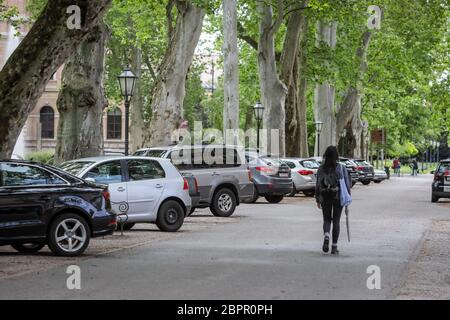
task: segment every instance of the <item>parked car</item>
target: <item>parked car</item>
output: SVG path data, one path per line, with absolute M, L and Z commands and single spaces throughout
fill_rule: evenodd
M 376 183 L 381 183 L 383 181 L 388 179 L 388 175 L 387 175 L 386 171 L 382 170 L 376 170 L 375 168 L 374 173 L 373 182 Z
M 357 164 L 352 160 L 348 158 L 340 157 L 339 159 L 340 163 L 344 165 L 346 167 L 350 177 L 352 181 L 352 186 L 353 186 L 359 181 L 360 177 L 362 174 L 359 173 L 357 169 L 358 168 L 358 164 Z
M 293 187 L 292 191 L 288 196 L 293 196 L 300 192 L 307 196 L 314 196 L 315 192 L 316 181 L 316 177 L 318 168 L 317 163 L 310 161 L 298 158 L 284 158 L 280 160 L 288 165 L 291 170 L 291 175 L 293 183 Z M 305 167 L 306 164 L 309 168 Z
M 270 156 L 261 156 L 253 152 L 246 152 L 246 159 L 249 164 L 255 187 L 255 191 L 253 197 L 249 202 L 252 203 L 256 202 L 259 197 L 262 196 L 270 203 L 278 203 L 282 201 L 285 195 L 292 193 L 293 183 L 289 166 L 278 159 Z
M 180 174 L 187 180 L 189 189 L 189 194 L 191 198 L 191 209 L 188 215 L 188 216 L 192 214 L 195 210 L 195 208 L 199 205 L 200 201 L 200 194 L 198 186 L 198 182 L 194 175 L 190 173 L 184 172 Z
M 250 171 L 244 160 L 243 154 L 236 146 L 216 145 L 195 145 L 193 146 L 174 146 L 140 149 L 135 154 L 146 156 L 150 156 L 170 159 L 181 173 L 191 173 L 197 178 L 200 195 L 200 202 L 193 207 L 204 208 L 209 207 L 214 216 L 227 217 L 232 215 L 239 204 L 248 201 L 253 197 L 254 189 Z
M 27 161 L 6 160 L 0 162 L 0 245 L 12 245 L 17 251 L 27 253 L 35 253 L 47 245 L 54 254 L 62 256 L 77 256 L 82 254 L 88 247 L 91 237 L 98 237 L 112 234 L 116 227 L 116 215 L 110 212 L 110 197 L 107 187 L 101 186 L 87 182 L 51 166 Z
M 364 185 L 368 185 L 373 181 L 374 177 L 374 167 L 368 163 L 368 162 L 363 159 L 357 159 L 353 160 L 357 165 L 356 169 L 358 172 L 359 176 L 358 180 Z
M 434 180 L 432 184 L 432 202 L 438 202 L 440 198 L 450 198 L 450 159 L 442 160 L 439 165 L 436 171 L 433 171 L 434 176 Z
M 137 223 L 155 223 L 161 231 L 174 232 L 180 229 L 183 224 L 185 218 L 191 210 L 191 199 L 189 195 L 189 186 L 186 178 L 183 178 L 176 168 L 168 160 L 142 157 L 107 156 L 81 159 L 62 163 L 61 168 L 81 178 L 97 183 L 109 185 L 113 212 L 126 213 L 128 217 L 123 229 L 130 229 Z

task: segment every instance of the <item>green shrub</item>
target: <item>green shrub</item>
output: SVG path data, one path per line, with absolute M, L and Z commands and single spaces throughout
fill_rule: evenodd
M 46 151 L 40 151 L 36 152 L 32 152 L 26 155 L 26 160 L 34 161 L 46 164 L 53 165 L 54 161 L 54 152 Z

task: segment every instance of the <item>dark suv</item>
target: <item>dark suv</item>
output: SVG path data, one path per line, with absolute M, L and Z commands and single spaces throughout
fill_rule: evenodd
M 89 245 L 90 238 L 112 234 L 116 227 L 116 215 L 109 212 L 110 205 L 108 189 L 105 187 L 89 183 L 53 167 L 32 162 L 10 160 L 0 161 L 0 245 L 11 245 L 20 252 L 32 253 L 41 250 L 46 244 L 55 255 L 68 256 L 76 256 L 82 254 Z
M 442 160 L 438 168 L 434 173 L 434 180 L 432 186 L 432 202 L 437 202 L 441 198 L 450 198 L 450 159 Z

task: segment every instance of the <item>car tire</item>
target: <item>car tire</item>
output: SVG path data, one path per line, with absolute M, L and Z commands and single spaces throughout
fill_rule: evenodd
M 45 245 L 46 244 L 38 243 L 29 243 L 25 244 L 15 244 L 11 245 L 15 250 L 21 253 L 36 253 L 42 249 Z
M 311 190 L 307 191 L 303 191 L 303 194 L 308 197 L 314 197 L 315 193 L 315 192 L 314 190 Z
M 439 197 L 432 195 L 431 201 L 433 202 L 431 203 L 435 203 L 439 201 Z
M 366 185 L 368 185 L 372 182 L 370 180 L 366 180 L 361 182 L 363 183 L 361 184 Z
M 374 181 L 374 183 L 380 184 L 382 181 Z
M 191 209 L 188 214 L 188 216 L 190 216 L 195 212 L 196 208 L 191 208 Z
M 78 214 L 67 213 L 59 216 L 53 221 L 50 227 L 48 237 L 48 245 L 51 251 L 56 255 L 69 257 L 82 255 L 81 254 L 85 251 L 89 244 L 91 236 L 91 230 L 86 220 Z
M 295 186 L 295 184 L 293 184 L 292 187 L 292 191 L 288 194 L 286 195 L 289 197 L 294 197 L 297 193 Z
M 183 224 L 185 214 L 183 209 L 181 205 L 177 201 L 173 200 L 168 200 L 161 205 L 158 212 L 156 223 L 157 227 L 162 231 L 167 232 L 175 232 L 179 230 Z
M 352 181 L 352 187 L 354 187 L 355 186 L 357 182 L 353 180 Z
M 211 202 L 210 209 L 214 216 L 223 217 L 230 217 L 234 213 L 237 203 L 236 197 L 233 191 L 228 188 L 221 188 L 214 194 L 212 204 Z
M 283 195 L 266 195 L 265 198 L 268 202 L 274 204 L 278 203 L 282 201 L 284 197 Z

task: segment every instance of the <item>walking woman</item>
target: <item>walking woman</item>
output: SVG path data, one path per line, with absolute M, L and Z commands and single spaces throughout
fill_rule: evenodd
M 339 254 L 338 247 L 337 247 L 340 230 L 340 220 L 343 207 L 341 206 L 340 193 L 340 179 L 344 179 L 348 193 L 350 194 L 351 185 L 346 167 L 339 163 L 339 155 L 336 146 L 329 146 L 324 153 L 324 158 L 322 164 L 318 170 L 315 195 L 318 208 L 323 210 L 323 226 L 324 236 L 323 251 L 328 253 L 329 249 L 330 235 L 331 225 L 333 225 L 332 236 L 332 247 L 331 254 Z

